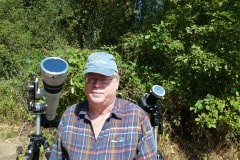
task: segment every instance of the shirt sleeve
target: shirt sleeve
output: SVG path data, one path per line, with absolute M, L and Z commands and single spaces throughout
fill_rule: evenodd
M 67 156 L 66 152 L 62 146 L 62 139 L 61 135 L 63 126 L 61 122 L 60 121 L 57 132 L 55 136 L 54 142 L 52 146 L 51 153 L 49 160 L 66 160 L 68 159 Z
M 157 144 L 156 144 L 154 136 L 152 127 L 148 118 L 149 117 L 145 117 L 145 119 L 143 121 L 141 126 L 142 130 L 142 136 L 138 144 L 137 150 L 137 154 L 135 158 L 137 160 L 156 160 L 157 158 Z

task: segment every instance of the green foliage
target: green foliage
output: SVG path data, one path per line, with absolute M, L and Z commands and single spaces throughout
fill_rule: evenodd
M 189 108 L 195 112 L 193 113 L 198 113 L 198 117 L 195 120 L 198 124 L 203 126 L 204 129 L 206 125 L 206 127 L 209 128 L 215 128 L 221 133 L 226 133 L 224 134 L 231 132 L 235 134 L 235 135 L 239 135 L 240 133 L 240 123 L 239 119 L 240 113 L 240 107 L 239 109 L 240 104 L 240 100 L 239 93 L 237 93 L 236 97 L 227 97 L 229 98 L 223 100 L 219 98 L 217 98 L 211 95 L 207 95 L 204 99 L 200 100 L 198 100 L 194 107 Z
M 185 104 L 191 108 L 197 107 L 204 108 L 200 111 L 198 110 L 194 110 L 196 123 L 202 125 L 203 129 L 216 128 L 216 130 L 227 131 L 231 130 L 239 135 L 238 127 L 239 125 L 235 118 L 240 114 L 229 108 L 233 108 L 225 101 L 231 101 L 234 99 L 238 99 L 236 93 L 239 89 L 239 75 L 240 73 L 237 68 L 239 68 L 238 60 L 239 48 L 236 44 L 239 40 L 234 33 L 239 33 L 239 18 L 237 18 L 235 14 L 240 11 L 234 9 L 239 4 L 229 1 L 219 2 L 221 1 L 194 1 L 197 3 L 185 5 L 190 9 L 192 9 L 192 13 L 186 18 L 189 23 L 182 24 L 186 27 L 180 33 L 185 49 L 186 53 L 177 55 L 174 60 L 175 64 L 174 66 L 176 79 L 178 80 L 178 91 L 185 91 L 183 92 L 179 92 L 183 99 L 185 99 Z M 226 110 L 220 112 L 215 108 L 224 105 Z M 209 97 L 210 94 L 215 98 Z M 221 132 L 226 134 L 228 132 Z M 233 59 L 234 56 L 237 59 Z
M 20 72 L 27 68 L 31 59 L 34 59 L 42 54 L 47 54 L 48 50 L 52 50 L 56 47 L 61 48 L 65 42 L 60 33 L 58 33 L 54 24 L 55 22 L 55 13 L 56 11 L 54 7 L 55 5 L 50 2 L 46 3 L 42 1 L 37 1 L 40 2 L 33 5 L 36 7 L 24 7 L 22 1 L 9 0 L 11 1 L 0 1 L 0 41 L 0 66 L 2 69 L 0 73 L 1 78 L 12 78 L 13 76 L 25 74 L 25 73 Z
M 202 132 L 211 128 L 218 130 L 224 129 L 233 131 L 239 136 L 239 123 L 236 117 L 240 115 L 234 109 L 238 104 L 238 97 L 235 93 L 240 90 L 239 79 L 240 75 L 239 68 L 239 42 L 240 28 L 239 17 L 235 16 L 239 13 L 239 2 L 229 0 L 223 1 L 175 1 L 169 0 L 164 2 L 164 6 L 158 18 L 159 20 L 154 22 L 151 27 L 146 28 L 140 33 L 130 33 L 123 36 L 119 49 L 124 53 L 123 58 L 129 60 L 134 61 L 138 67 L 137 75 L 141 75 L 141 82 L 148 84 L 157 81 L 167 89 L 167 99 L 163 105 L 166 106 L 166 117 L 171 117 L 170 121 L 178 126 L 182 129 L 182 133 L 187 137 L 198 137 L 193 135 L 199 133 L 197 124 L 201 125 Z M 225 100 L 229 102 L 224 111 L 218 112 L 213 107 L 220 106 L 221 102 L 225 103 Z M 201 105 L 204 109 L 200 111 L 198 110 L 194 112 L 192 108 L 198 107 Z M 206 95 L 211 95 L 215 98 L 210 98 Z M 229 104 L 236 104 L 234 106 Z
M 181 86 L 180 87 L 185 89 L 189 94 L 193 94 L 192 95 L 194 102 L 196 97 L 199 98 L 209 93 L 214 94 L 222 94 L 223 91 L 227 88 L 229 84 L 225 84 L 227 79 L 228 63 L 223 59 L 219 57 L 218 57 L 213 53 L 209 53 L 196 46 L 192 46 L 190 50 L 190 53 L 176 56 L 175 62 L 176 74 L 180 74 L 182 82 L 180 80 L 179 82 Z M 222 76 L 226 77 L 225 81 L 219 81 L 220 77 L 224 77 Z
M 31 34 L 32 46 L 35 48 L 40 48 L 46 50 L 52 50 L 56 48 L 61 48 L 65 43 L 64 35 L 65 33 L 58 29 L 57 23 L 61 15 L 59 15 L 59 8 L 58 1 L 51 0 L 49 1 L 44 1 L 40 0 L 42 1 L 33 1 L 32 4 L 29 4 L 25 6 L 23 11 L 24 16 L 23 18 L 25 19 L 21 19 L 24 24 L 25 30 L 32 33 Z
M 53 129 L 49 128 L 43 128 L 41 134 L 42 132 L 42 134 L 46 139 L 49 144 L 50 145 L 54 144 L 53 143 L 56 131 L 56 128 Z
M 25 46 L 28 46 L 30 42 L 29 39 L 29 34 L 21 30 L 21 22 L 17 21 L 16 23 L 13 23 L 7 20 L 3 21 L 0 20 L 0 31 L 1 29 L 0 38 L 0 68 L 1 66 L 0 76 L 5 78 L 9 78 L 14 76 L 17 74 L 19 74 L 19 70 L 23 69 L 22 68 L 21 63 L 22 55 L 18 55 L 27 50 Z M 28 55 L 28 53 L 25 54 Z
M 25 109 L 21 106 L 25 105 L 24 102 L 24 92 L 21 92 L 25 89 L 21 86 L 23 85 L 19 83 L 19 80 L 15 80 L 17 79 L 9 81 L 5 81 L 1 80 L 0 91 L 0 121 L 3 122 L 11 122 L 15 120 L 15 121 L 24 120 L 26 115 L 26 109 Z
M 93 48 L 100 47 L 100 44 L 111 44 L 117 41 L 118 37 L 122 34 L 128 32 L 132 25 L 131 22 L 133 16 L 134 10 L 131 1 L 118 1 L 114 0 L 96 1 L 97 0 L 90 1 L 86 0 L 80 1 L 52 0 L 48 3 L 52 4 L 51 7 L 56 6 L 52 9 L 55 11 L 56 16 L 54 25 L 58 28 L 58 30 L 65 35 L 68 41 L 72 45 L 79 46 L 82 48 L 86 47 Z M 43 6 L 47 6 L 45 5 L 42 3 Z
M 89 52 L 88 50 L 81 50 L 74 48 L 69 48 L 65 50 L 58 50 L 59 55 L 62 55 L 64 59 L 66 59 L 69 64 L 69 70 L 67 74 L 67 78 L 64 84 L 64 91 L 60 102 L 60 106 L 58 112 L 61 115 L 64 110 L 69 106 L 79 101 L 83 101 L 85 99 L 84 90 L 84 76 L 82 75 Z

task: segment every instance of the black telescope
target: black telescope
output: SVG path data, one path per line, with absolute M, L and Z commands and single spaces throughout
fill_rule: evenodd
M 163 133 L 163 128 L 162 115 L 161 106 L 159 102 L 159 99 L 163 97 L 165 95 L 165 91 L 164 88 L 158 85 L 153 85 L 149 93 L 146 93 L 139 99 L 138 104 L 144 111 L 148 113 L 153 130 L 156 146 L 157 144 L 157 137 L 158 133 L 161 134 Z M 163 158 L 159 151 L 158 153 L 157 160 L 163 160 Z
M 165 91 L 164 88 L 158 85 L 153 85 L 150 91 L 150 93 L 147 93 L 143 95 L 140 99 L 138 103 L 140 107 L 144 109 L 147 113 L 151 114 L 156 112 L 158 111 L 160 107 L 158 101 L 159 99 L 165 95 Z

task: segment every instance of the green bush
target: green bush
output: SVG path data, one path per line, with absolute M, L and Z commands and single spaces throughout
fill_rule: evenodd
M 0 121 L 3 122 L 7 122 L 22 121 L 26 120 L 27 116 L 28 116 L 27 109 L 27 104 L 24 98 L 26 97 L 24 92 L 25 90 L 24 86 L 23 88 L 23 83 L 17 79 L 14 79 L 10 80 L 1 80 L 0 91 Z
M 221 134 L 225 135 L 230 133 L 234 133 L 234 135 L 240 135 L 240 122 L 239 118 L 240 110 L 239 105 L 240 107 L 240 97 L 238 92 L 237 92 L 235 97 L 229 97 L 225 99 L 223 99 L 217 98 L 212 95 L 207 95 L 204 99 L 200 100 L 198 100 L 196 104 L 192 107 L 190 109 L 192 110 L 198 115 L 195 121 L 204 128 L 214 128 L 218 130 Z
M 239 45 L 235 45 L 239 43 L 239 17 L 237 17 L 239 2 L 229 0 L 225 1 L 189 1 L 183 2 L 170 0 L 165 2 L 163 9 L 159 16 L 159 20 L 154 22 L 150 27 L 146 28 L 139 33 L 129 33 L 123 36 L 118 48 L 121 52 L 125 53 L 123 56 L 125 60 L 129 60 L 135 62 L 138 76 L 143 84 L 147 84 L 157 82 L 165 87 L 167 92 L 166 99 L 163 104 L 165 107 L 164 117 L 171 122 L 177 132 L 189 140 L 197 141 L 201 141 L 202 136 L 208 129 L 215 132 L 209 132 L 214 140 L 220 137 L 225 137 L 228 132 L 234 132 L 235 136 L 239 136 L 239 120 L 236 119 L 240 114 L 235 108 L 238 106 L 238 95 L 236 94 L 239 90 L 240 75 L 239 68 Z M 224 110 L 220 112 L 216 108 L 220 106 L 219 102 L 225 104 Z M 209 98 L 208 95 L 212 95 L 215 98 Z M 217 132 L 221 130 L 227 132 Z M 203 109 L 199 109 L 200 105 Z

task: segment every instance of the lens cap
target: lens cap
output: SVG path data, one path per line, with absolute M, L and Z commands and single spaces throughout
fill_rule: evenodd
M 165 92 L 164 88 L 158 85 L 153 85 L 152 89 L 151 90 L 153 95 L 157 98 L 163 97 L 165 94 Z

